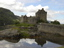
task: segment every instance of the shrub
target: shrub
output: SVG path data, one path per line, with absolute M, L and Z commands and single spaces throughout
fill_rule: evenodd
M 51 22 L 53 24 L 60 24 L 60 22 L 56 20 Z
M 30 37 L 30 34 L 26 32 L 20 32 L 21 36 L 21 37 L 25 38 Z
M 19 24 L 21 23 L 17 20 L 14 20 L 14 24 Z
M 48 21 L 40 20 L 38 20 L 37 23 L 48 23 Z

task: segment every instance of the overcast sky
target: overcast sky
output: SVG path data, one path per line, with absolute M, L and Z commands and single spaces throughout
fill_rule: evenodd
M 10 11 L 14 12 L 15 15 L 19 15 L 19 16 L 27 14 L 25 15 L 29 16 L 32 15 L 30 16 L 35 16 L 35 14 L 38 10 L 39 9 L 45 8 L 44 9 L 46 12 L 47 10 L 47 20 L 52 20 L 50 21 L 56 20 L 61 21 L 59 22 L 64 23 L 64 0 L 0 0 L 0 7 L 6 8 L 12 10 Z

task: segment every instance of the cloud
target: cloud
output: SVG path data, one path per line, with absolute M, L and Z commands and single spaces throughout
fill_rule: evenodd
M 33 16 L 35 16 L 35 13 L 27 13 L 27 15 L 28 17 Z
M 64 15 L 64 11 L 58 11 L 58 13 Z
M 38 2 L 42 0 L 19 0 L 20 2 L 22 2 L 22 3 L 35 3 L 35 2 Z M 18 0 L 17 0 L 18 1 Z
M 47 14 L 49 18 L 52 18 L 56 16 L 57 13 L 58 15 L 59 11 L 47 10 Z
M 15 0 L 0 0 L 0 4 L 5 4 L 9 5 L 10 4 L 14 4 L 15 2 Z
M 47 10 L 48 16 L 53 18 L 54 17 L 58 16 L 58 14 L 64 15 L 64 11 L 59 11 Z
M 3 7 L 11 10 L 15 10 L 21 12 L 35 12 L 39 9 L 45 8 L 46 10 L 48 7 L 49 6 L 44 6 L 44 7 L 40 5 L 34 6 L 35 5 L 30 5 L 25 7 L 23 2 L 22 4 L 20 1 L 20 0 L 19 1 L 15 0 L 0 0 L 0 7 Z M 39 0 L 30 0 L 35 2 L 36 1 L 41 1 Z M 30 1 L 28 0 L 22 0 L 25 1 Z
M 59 19 L 58 21 L 62 24 L 64 24 L 64 19 Z
M 6 8 L 9 9 L 19 9 L 19 7 L 25 5 L 23 3 L 19 2 L 18 2 L 15 0 L 0 0 L 0 7 Z
M 23 6 L 17 7 L 17 10 L 15 7 L 14 11 L 15 10 L 22 12 L 37 12 L 39 10 L 37 9 L 41 9 L 44 8 L 45 10 L 49 8 L 48 6 L 43 6 L 39 5 L 35 6 L 34 5 L 30 5 L 25 7 Z
M 62 25 L 64 22 L 64 20 L 63 22 L 64 18 L 63 20 L 64 16 L 64 11 L 57 11 L 51 10 L 47 10 L 47 20 L 51 21 L 58 20 Z

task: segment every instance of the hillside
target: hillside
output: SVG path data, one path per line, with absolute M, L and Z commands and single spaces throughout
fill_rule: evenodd
M 12 24 L 15 22 L 13 20 L 17 19 L 17 16 L 14 15 L 14 13 L 7 9 L 1 8 L 0 9 L 0 26 Z

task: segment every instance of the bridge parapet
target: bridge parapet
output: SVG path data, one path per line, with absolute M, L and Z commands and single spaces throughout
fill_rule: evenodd
M 64 36 L 64 26 L 60 25 L 49 24 L 45 23 L 41 23 L 37 25 L 38 31 L 50 33 L 59 34 Z

